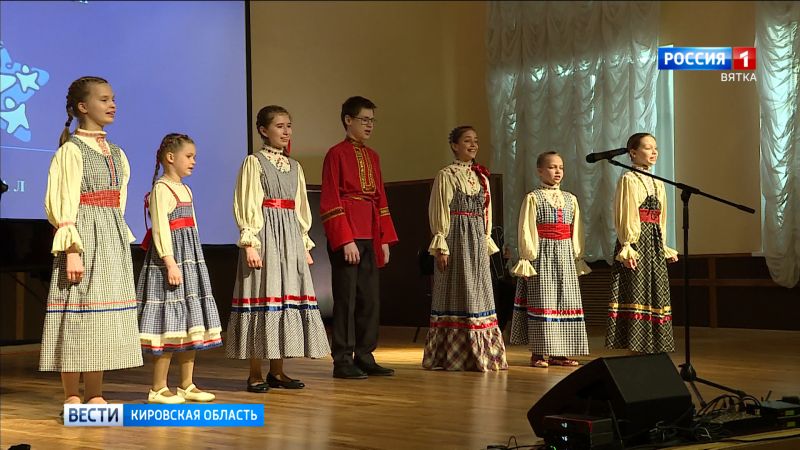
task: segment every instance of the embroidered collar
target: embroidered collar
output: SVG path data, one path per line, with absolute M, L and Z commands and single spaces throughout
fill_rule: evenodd
M 270 146 L 266 144 L 264 144 L 261 149 L 262 150 L 269 153 L 283 155 L 284 151 L 285 150 L 275 148 Z
M 649 172 L 651 170 L 651 166 L 647 166 L 635 164 L 632 164 L 632 167 L 636 168 L 636 169 Z
M 347 136 L 346 139 L 346 141 L 350 143 L 356 148 L 361 148 L 365 147 L 365 144 L 362 142 L 358 141 L 354 139 L 349 136 Z
M 540 188 L 543 189 L 556 191 L 554 190 L 560 190 L 560 184 L 551 185 L 543 184 L 545 183 L 540 183 Z
M 80 128 L 77 128 L 74 133 L 75 135 L 90 138 L 106 138 L 107 132 L 101 130 L 99 131 L 91 131 Z
M 540 189 L 541 194 L 550 205 L 556 209 L 560 209 L 564 208 L 566 203 L 565 198 L 564 192 L 560 190 L 559 186 L 552 187 L 541 184 Z
M 79 128 L 73 133 L 77 136 L 84 137 L 88 139 L 94 139 L 100 149 L 101 153 L 105 156 L 110 156 L 111 153 L 107 143 L 106 136 L 107 133 L 104 131 L 90 131 L 83 129 Z
M 480 191 L 480 182 L 476 173 L 474 172 L 472 163 L 461 161 L 456 159 L 448 166 L 446 168 L 456 179 L 460 179 L 463 184 L 461 189 L 468 195 L 474 195 Z
M 265 144 L 261 149 L 265 156 L 268 161 L 279 171 L 283 173 L 287 173 L 291 170 L 291 166 L 289 162 L 289 158 L 284 154 L 282 150 L 269 146 Z
M 658 187 L 656 180 L 648 176 L 644 176 L 636 172 L 632 172 L 635 176 L 641 182 L 645 189 L 645 191 L 648 195 L 652 195 L 649 190 L 651 187 L 653 191 L 652 194 L 658 197 L 659 194 Z M 644 171 L 649 172 L 649 168 L 642 166 L 633 165 L 635 167 Z

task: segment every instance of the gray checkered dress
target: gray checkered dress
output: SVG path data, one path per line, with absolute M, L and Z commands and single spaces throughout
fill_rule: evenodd
M 607 323 L 606 347 L 611 348 L 621 348 L 644 353 L 675 352 L 672 319 L 669 280 L 660 225 L 656 223 L 642 222 L 640 237 L 634 247 L 640 257 L 637 261 L 636 271 L 626 268 L 621 262 L 615 261 L 612 270 L 612 295 Z M 655 195 L 648 195 L 639 209 L 661 210 L 660 202 Z M 617 242 L 615 255 L 621 250 L 621 244 Z
M 82 241 L 84 273 L 82 280 L 76 284 L 68 282 L 66 272 L 66 255 L 63 251 L 55 257 L 46 310 L 40 356 L 40 371 L 89 372 L 120 369 L 141 366 L 143 362 L 139 345 L 136 315 L 136 300 L 128 230 L 121 208 L 89 205 L 80 203 L 75 224 Z M 121 149 L 109 142 L 110 156 L 104 156 L 89 147 L 74 135 L 70 141 L 80 148 L 83 160 L 81 194 L 120 190 Z
M 330 348 L 315 295 L 310 270 L 305 258 L 306 252 L 296 213 L 293 209 L 263 207 L 264 225 L 259 234 L 261 246 L 262 269 L 253 269 L 248 267 L 245 249 L 240 249 L 233 298 L 226 339 L 226 357 L 234 359 L 276 359 L 296 357 L 321 358 L 330 355 Z M 265 197 L 269 199 L 281 199 L 294 201 L 298 185 L 298 163 L 290 158 L 290 172 L 282 173 L 260 153 L 255 152 L 262 169 L 261 182 Z
M 484 220 L 484 188 L 476 194 L 468 195 L 456 189 L 449 206 L 451 214 L 450 230 L 446 239 L 450 254 L 446 271 L 435 270 L 430 326 L 426 340 L 422 365 L 427 369 L 488 371 L 508 368 L 502 334 L 498 327 L 494 301 Z
M 569 356 L 589 354 L 586 329 L 579 283 L 575 263 L 574 247 L 571 238 L 557 240 L 539 236 L 539 255 L 532 263 L 537 275 L 529 278 L 518 278 L 512 322 L 511 344 L 528 344 L 532 353 L 545 356 Z M 571 227 L 574 221 L 574 213 L 573 196 L 563 192 L 565 203 L 563 210 L 553 207 L 546 199 L 541 189 L 532 191 L 536 197 L 536 224 L 565 224 Z
M 168 283 L 166 266 L 153 243 L 148 248 L 137 286 L 137 292 L 141 346 L 144 351 L 157 355 L 167 352 L 208 349 L 221 346 L 221 325 L 212 290 L 209 276 L 196 226 L 185 226 L 171 230 L 173 256 L 182 274 L 182 283 L 175 287 Z M 182 202 L 171 188 L 165 183 L 161 183 L 171 191 L 177 202 L 176 208 L 168 215 L 170 223 L 194 218 L 193 202 Z

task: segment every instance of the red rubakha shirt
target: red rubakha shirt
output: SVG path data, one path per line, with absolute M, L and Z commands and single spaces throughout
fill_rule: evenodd
M 379 157 L 375 151 L 356 141 L 348 138 L 328 150 L 323 165 L 320 212 L 329 246 L 335 251 L 356 239 L 373 239 L 378 266 L 382 268 L 384 259 L 381 244 L 394 245 L 398 240 L 389 210 L 381 173 Z

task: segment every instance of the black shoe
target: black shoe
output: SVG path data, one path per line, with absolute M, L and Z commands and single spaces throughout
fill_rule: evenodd
M 246 383 L 247 383 L 247 391 L 255 393 L 265 393 L 269 391 L 270 385 L 265 382 L 259 382 L 251 383 L 249 378 Z
M 371 376 L 393 376 L 395 372 L 394 369 L 383 367 L 374 362 L 370 364 L 364 364 L 356 363 L 359 369 L 360 369 L 368 375 Z
M 287 381 L 282 380 L 276 377 L 270 373 L 268 373 L 267 378 L 267 382 L 270 388 L 274 388 L 297 389 L 301 389 L 306 386 L 300 380 L 290 379 Z
M 367 374 L 359 368 L 354 365 L 346 365 L 334 366 L 333 376 L 334 378 L 351 379 L 367 379 Z

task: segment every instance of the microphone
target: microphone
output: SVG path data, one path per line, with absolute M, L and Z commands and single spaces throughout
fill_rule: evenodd
M 591 153 L 586 156 L 586 161 L 589 163 L 594 163 L 601 160 L 611 159 L 615 157 L 629 152 L 627 148 L 619 148 L 611 150 L 597 153 Z

